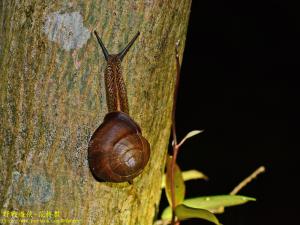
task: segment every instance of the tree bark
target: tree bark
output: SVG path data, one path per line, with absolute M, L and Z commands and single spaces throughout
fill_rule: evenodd
M 0 137 L 0 207 L 2 211 L 33 212 L 33 218 L 40 219 L 42 212 L 50 211 L 52 216 L 61 219 L 79 219 L 77 224 L 130 225 L 143 225 L 152 224 L 155 212 L 160 200 L 162 177 L 170 132 L 172 100 L 172 96 L 176 74 L 175 69 L 174 48 L 176 40 L 181 39 L 181 55 L 183 52 L 191 0 L 166 0 L 106 1 L 84 0 L 80 1 L 10 0 L 2 0 L 0 4 L 0 66 L 1 70 L 0 91 L 1 104 L 0 111 L 1 124 Z M 87 148 L 89 139 L 102 120 L 107 111 L 103 75 L 106 63 L 95 37 L 91 34 L 94 29 L 98 31 L 110 53 L 118 53 L 138 31 L 142 33 L 123 61 L 122 68 L 128 94 L 130 114 L 140 125 L 144 135 L 151 144 L 151 153 L 150 160 L 143 173 L 134 180 L 133 184 L 98 182 L 91 175 L 87 162 Z

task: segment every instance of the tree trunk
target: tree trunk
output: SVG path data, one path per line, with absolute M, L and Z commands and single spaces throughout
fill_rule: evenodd
M 79 224 L 98 224 L 143 225 L 152 224 L 155 212 L 160 200 L 162 177 L 170 132 L 172 99 L 175 77 L 174 45 L 177 40 L 181 40 L 181 55 L 183 51 L 189 16 L 191 0 L 177 0 L 97 1 L 93 0 L 71 1 L 63 0 L 59 1 L 31 0 L 24 1 L 2 0 L 0 4 L 0 62 L 1 74 L 0 87 L 1 99 L 0 116 L 1 120 L 0 141 L 0 208 L 2 212 L 0 219 L 8 219 L 12 225 L 13 211 L 24 213 L 31 219 L 77 219 Z M 97 182 L 92 175 L 87 164 L 87 148 L 89 139 L 102 120 L 107 111 L 103 74 L 106 63 L 95 37 L 91 34 L 93 30 L 97 30 L 110 53 L 118 53 L 139 30 L 141 34 L 122 62 L 123 74 L 127 88 L 131 116 L 140 124 L 144 135 L 151 144 L 151 155 L 150 160 L 143 173 L 134 180 L 133 184 Z M 7 210 L 10 215 L 2 215 Z

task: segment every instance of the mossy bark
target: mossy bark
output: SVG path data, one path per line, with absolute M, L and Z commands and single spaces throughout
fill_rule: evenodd
M 161 192 L 160 188 L 170 132 L 172 99 L 175 77 L 174 47 L 176 40 L 181 39 L 181 55 L 183 51 L 189 16 L 191 0 L 178 0 L 96 1 L 92 0 L 72 1 L 57 1 L 29 0 L 25 1 L 3 0 L 0 4 L 0 75 L 0 96 L 1 100 L 0 111 L 0 210 L 32 212 L 35 219 L 41 218 L 40 213 L 58 211 L 60 219 L 78 219 L 80 224 L 97 224 L 144 225 L 151 224 L 159 201 Z M 92 30 L 97 30 L 110 52 L 115 53 L 124 47 L 138 30 L 142 33 L 122 63 L 123 74 L 127 88 L 131 116 L 140 124 L 144 135 L 150 142 L 152 150 L 150 160 L 143 173 L 135 179 L 133 185 L 126 183 L 101 183 L 96 181 L 91 174 L 87 162 L 87 149 L 89 138 L 102 121 L 107 111 L 103 78 L 103 74 L 106 63 L 93 34 Z

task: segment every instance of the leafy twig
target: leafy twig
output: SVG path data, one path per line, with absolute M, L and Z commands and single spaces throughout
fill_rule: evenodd
M 181 204 L 183 200 L 182 197 L 184 198 L 184 190 L 181 194 L 180 190 L 178 196 L 175 195 L 175 173 L 176 173 L 175 169 L 179 170 L 180 176 L 182 175 L 179 168 L 176 164 L 179 149 L 184 142 L 189 138 L 198 134 L 202 132 L 202 130 L 195 130 L 190 132 L 178 143 L 176 132 L 176 121 L 175 116 L 178 91 L 180 76 L 180 72 L 181 68 L 178 51 L 179 46 L 179 42 L 178 40 L 175 47 L 176 69 L 176 76 L 174 92 L 173 98 L 172 119 L 172 139 L 173 137 L 172 145 L 173 155 L 169 164 L 168 162 L 167 170 L 166 185 L 168 184 L 169 186 L 169 192 L 167 190 L 167 196 L 171 196 L 171 202 L 169 197 L 168 197 L 172 210 L 171 225 L 179 225 L 181 219 L 192 218 L 191 216 L 191 212 L 194 213 L 192 216 L 195 216 L 195 210 L 197 211 L 197 218 L 202 218 L 206 219 L 216 224 L 220 224 L 219 223 L 216 217 L 210 212 L 206 210 L 198 208 L 190 208 Z M 231 191 L 230 195 L 235 195 L 244 187 L 261 173 L 265 172 L 265 168 L 262 166 L 255 170 L 252 174 L 246 178 L 240 183 Z M 224 212 L 224 206 L 221 206 L 213 210 L 216 213 L 220 213 Z M 179 219 L 176 220 L 175 215 L 175 208 Z M 156 221 L 162 224 L 168 221 Z M 176 189 L 181 190 L 177 188 L 178 184 L 180 188 L 179 182 L 176 186 Z M 177 176 L 177 182 L 181 181 Z M 201 212 L 199 217 L 199 210 L 203 210 Z M 209 214 L 210 217 L 206 216 Z M 168 187 L 166 186 L 166 191 Z M 185 214 L 188 212 L 190 214 Z M 175 198 L 178 197 L 178 199 Z

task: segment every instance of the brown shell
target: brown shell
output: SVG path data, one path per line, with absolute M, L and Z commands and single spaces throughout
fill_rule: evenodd
M 143 169 L 146 165 L 149 159 L 150 153 L 150 146 L 147 140 L 142 136 L 140 127 L 126 114 L 122 112 L 111 112 L 106 115 L 103 122 L 93 134 L 89 143 L 88 152 L 88 157 L 89 165 L 93 175 L 96 179 L 111 182 L 119 182 L 130 181 L 141 173 Z

